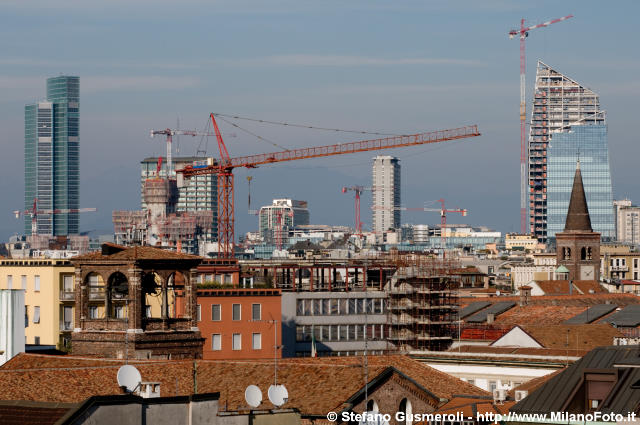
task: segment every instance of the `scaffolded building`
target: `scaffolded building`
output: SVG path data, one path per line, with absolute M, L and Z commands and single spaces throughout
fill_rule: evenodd
M 589 203 L 589 210 L 602 209 L 602 227 L 598 231 L 608 232 L 609 222 L 613 220 L 612 211 L 612 201 L 607 200 L 611 191 L 611 181 L 609 169 L 605 114 L 600 108 L 599 95 L 538 60 L 528 147 L 529 206 L 529 231 L 543 242 L 554 235 L 549 230 L 550 219 L 563 224 L 567 209 L 572 177 L 576 162 L 580 158 L 584 170 L 590 170 L 585 173 L 587 197 L 594 197 Z M 557 197 L 557 202 L 550 203 L 549 199 L 561 192 L 568 192 Z M 591 172 L 593 181 L 588 176 Z M 611 210 L 611 216 L 606 215 Z
M 388 294 L 388 311 L 389 341 L 400 351 L 445 350 L 450 346 L 457 335 L 458 305 L 458 291 L 459 283 L 456 277 L 451 275 L 451 271 L 458 266 L 456 261 L 417 256 L 410 265 L 400 267 L 391 282 Z

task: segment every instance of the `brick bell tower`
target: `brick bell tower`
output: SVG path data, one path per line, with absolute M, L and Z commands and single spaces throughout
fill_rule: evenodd
M 195 268 L 201 261 L 200 257 L 168 251 L 147 246 L 125 247 L 112 244 L 103 244 L 101 252 L 94 252 L 72 259 L 75 269 L 75 328 L 72 335 L 72 354 L 77 355 L 87 355 L 111 358 L 168 359 L 202 358 L 203 340 L 197 326 L 197 288 Z
M 556 234 L 557 260 L 557 265 L 564 265 L 569 271 L 568 280 L 600 280 L 600 233 L 594 232 L 592 228 L 580 169 L 580 163 L 578 159 L 576 168 L 570 201 L 567 213 L 564 231 Z

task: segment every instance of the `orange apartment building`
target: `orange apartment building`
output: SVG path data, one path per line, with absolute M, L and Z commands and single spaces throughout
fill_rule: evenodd
M 270 288 L 235 288 L 231 289 L 199 289 L 197 300 L 198 327 L 205 340 L 203 352 L 203 359 L 259 359 L 274 358 L 275 345 L 277 345 L 277 357 L 281 358 L 282 333 L 281 290 Z

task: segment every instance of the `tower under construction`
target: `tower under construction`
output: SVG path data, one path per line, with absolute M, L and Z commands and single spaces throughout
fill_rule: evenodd
M 572 171 L 578 158 L 582 164 L 588 205 L 594 219 L 594 230 L 602 233 L 605 238 L 615 231 L 606 129 L 605 111 L 601 111 L 598 94 L 538 60 L 528 147 L 529 230 L 540 242 L 545 242 L 562 230 L 568 207 L 573 175 Z

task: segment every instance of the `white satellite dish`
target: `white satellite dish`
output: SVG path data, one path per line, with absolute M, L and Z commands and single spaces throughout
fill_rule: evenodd
M 271 385 L 268 390 L 268 397 L 272 404 L 278 407 L 282 406 L 284 404 L 288 401 L 288 392 L 284 385 Z
M 501 295 L 501 291 L 500 290 L 496 290 L 496 296 L 500 296 Z
M 245 391 L 245 399 L 247 403 L 250 407 L 256 408 L 261 404 L 262 400 L 262 393 L 258 386 L 254 385 L 249 385 Z
M 141 382 L 141 374 L 134 366 L 130 365 L 125 365 L 120 367 L 117 374 L 117 381 L 119 386 L 125 387 L 127 392 L 131 393 L 135 391 Z

